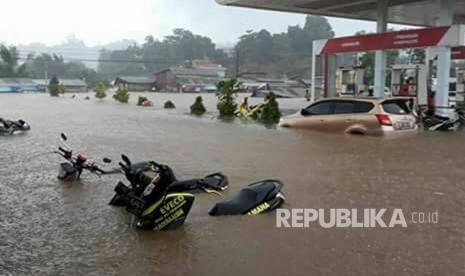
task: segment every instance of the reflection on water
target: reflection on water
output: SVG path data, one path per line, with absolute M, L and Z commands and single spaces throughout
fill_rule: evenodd
M 465 258 L 464 179 L 464 133 L 426 133 L 405 137 L 357 137 L 282 129 L 267 129 L 256 124 L 224 123 L 215 119 L 215 98 L 208 95 L 204 101 L 211 113 L 201 118 L 185 115 L 196 95 L 148 95 L 156 103 L 153 109 L 115 103 L 111 98 L 102 101 L 64 98 L 55 99 L 44 95 L 0 95 L 0 118 L 22 118 L 32 125 L 30 134 L 0 138 L 0 275 L 155 275 L 160 272 L 170 275 L 390 275 L 459 275 L 465 273 L 463 262 Z M 162 233 L 134 231 L 129 225 L 132 219 L 121 210 L 107 206 L 119 176 L 99 178 L 86 174 L 81 184 L 62 184 L 55 178 L 60 160 L 58 156 L 40 153 L 53 150 L 61 131 L 66 131 L 72 146 L 97 159 L 107 155 L 116 161 L 121 153 L 125 153 L 135 160 L 153 159 L 171 165 L 181 180 L 220 171 L 229 176 L 231 187 L 223 196 L 231 196 L 248 183 L 265 178 L 278 178 L 284 181 L 288 208 L 402 208 L 406 211 L 439 211 L 439 225 L 413 225 L 406 229 L 322 229 L 317 226 L 306 229 L 276 229 L 274 214 L 251 217 L 208 217 L 208 209 L 221 198 L 214 195 L 201 194 L 197 196 L 192 212 L 185 226 L 177 231 Z M 308 104 L 300 99 L 280 101 L 283 108 L 296 110 Z M 166 99 L 172 99 L 178 107 L 174 112 L 160 108 Z

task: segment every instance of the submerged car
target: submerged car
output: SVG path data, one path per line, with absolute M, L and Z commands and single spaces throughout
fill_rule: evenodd
M 281 119 L 280 126 L 294 128 L 307 128 L 307 129 L 365 135 L 381 135 L 389 133 L 397 133 L 417 130 L 416 118 L 413 112 L 414 99 L 410 98 L 387 98 L 355 97 L 353 98 L 328 98 L 314 102 L 309 106 L 292 115 L 285 117 Z

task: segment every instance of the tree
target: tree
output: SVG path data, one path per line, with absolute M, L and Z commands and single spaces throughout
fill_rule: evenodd
M 409 63 L 418 64 L 424 64 L 426 58 L 425 49 L 409 49 L 407 52 L 407 53 L 409 57 Z
M 96 89 L 95 97 L 99 99 L 102 99 L 106 97 L 107 96 L 106 93 L 107 88 L 105 84 L 101 81 L 98 81 L 96 85 Z
M 16 47 L 7 47 L 0 43 L 0 77 L 9 77 L 13 78 L 16 77 L 26 77 L 28 76 L 25 64 L 18 65 L 19 57 L 19 53 Z
M 199 97 L 196 97 L 195 102 L 190 106 L 191 114 L 196 115 L 203 115 L 206 111 L 206 109 L 204 105 L 203 104 L 203 100 L 201 96 L 197 96 Z
M 238 89 L 239 91 L 239 84 L 236 79 L 228 79 L 230 80 L 220 81 L 217 85 L 217 87 L 220 92 L 217 95 L 218 99 L 217 108 L 219 110 L 221 118 L 233 118 L 237 108 L 237 104 L 235 101 L 237 94 Z
M 364 83 L 367 85 L 373 85 L 374 81 L 374 74 L 375 56 L 375 52 L 365 52 L 359 56 L 359 65 L 365 68 L 364 79 Z M 399 51 L 395 50 L 394 50 L 387 51 L 386 65 L 388 66 L 397 63 L 398 57 L 399 59 Z
M 145 73 L 145 69 L 141 57 L 142 53 L 140 48 L 136 45 L 132 45 L 134 46 L 130 46 L 125 50 L 110 51 L 104 50 L 100 50 L 99 60 L 98 71 L 104 79 L 112 79 L 118 76 L 124 75 L 131 76 L 136 76 Z
M 266 124 L 274 124 L 278 123 L 281 117 L 281 115 L 278 102 L 276 100 L 276 95 L 272 92 L 270 92 L 266 97 L 266 102 L 260 115 L 260 121 L 261 121 Z
M 242 72 L 247 71 L 264 72 L 276 75 L 288 73 L 290 71 L 298 71 L 302 72 L 300 77 L 310 77 L 311 54 L 314 40 L 330 38 L 334 36 L 334 32 L 326 18 L 319 16 L 307 16 L 306 21 L 304 26 L 289 26 L 287 32 L 272 35 L 266 30 L 261 30 L 257 32 L 250 30 L 241 36 L 235 48 L 239 54 L 239 59 Z
M 151 35 L 147 36 L 142 45 L 133 45 L 124 50 L 113 51 L 103 50 L 100 52 L 98 72 L 103 75 L 108 79 L 123 75 L 138 75 L 146 73 L 152 73 L 182 64 L 186 61 L 191 61 L 194 59 L 202 59 L 207 58 L 224 65 L 231 61 L 225 52 L 216 48 L 216 46 L 209 37 L 197 35 L 188 30 L 182 29 L 174 29 L 172 35 L 168 35 L 161 41 L 157 40 Z
M 80 62 L 65 62 L 63 57 L 55 54 L 51 55 L 47 54 L 43 54 L 37 55 L 30 53 L 26 59 L 25 66 L 31 77 L 36 78 L 44 78 L 46 72 L 49 75 L 55 75 L 61 78 L 76 79 L 84 79 L 89 86 L 94 87 L 99 79 L 102 79 L 95 70 L 87 68 L 84 63 Z
M 128 103 L 130 95 L 129 96 L 128 90 L 123 88 L 124 89 L 118 89 L 113 96 L 113 98 L 121 103 Z
M 50 80 L 48 86 L 48 88 L 50 96 L 57 97 L 58 97 L 61 92 L 60 83 L 57 77 L 54 74 Z

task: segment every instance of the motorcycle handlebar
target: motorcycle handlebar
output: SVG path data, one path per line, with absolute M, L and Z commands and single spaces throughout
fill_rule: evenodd
M 127 172 L 128 168 L 124 163 L 120 162 L 118 163 L 120 167 L 122 167 L 125 172 L 126 170 Z

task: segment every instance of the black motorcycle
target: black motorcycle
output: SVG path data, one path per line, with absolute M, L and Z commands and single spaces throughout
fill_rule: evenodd
M 263 180 L 249 185 L 240 191 L 237 195 L 226 201 L 218 203 L 209 210 L 209 215 L 213 216 L 230 215 L 257 215 L 277 209 L 284 203 L 285 197 L 281 191 L 283 187 L 283 183 L 278 180 Z
M 228 181 L 227 177 L 220 173 L 211 174 L 201 179 L 195 179 L 183 181 L 178 181 L 173 171 L 169 166 L 152 161 L 141 162 L 133 164 L 126 155 L 122 155 L 122 162 L 118 162 L 129 183 L 129 187 L 120 181 L 115 188 L 115 194 L 109 205 L 126 207 L 127 211 L 135 215 L 137 219 L 136 227 L 143 229 L 166 230 L 175 229 L 183 224 L 191 208 L 195 198 L 193 194 L 187 192 L 203 191 L 212 192 L 218 192 L 227 189 L 228 185 Z
M 87 156 L 85 154 L 81 153 L 73 157 L 73 150 L 66 144 L 67 136 L 63 133 L 61 133 L 61 137 L 64 147 L 58 147 L 58 151 L 53 152 L 63 157 L 67 162 L 61 162 L 59 168 L 58 179 L 65 181 L 75 181 L 79 180 L 81 175 L 84 170 L 86 170 L 92 173 L 100 176 L 105 174 L 118 173 L 121 171 L 117 170 L 106 171 L 100 168 L 95 162 L 91 162 L 87 160 Z M 107 158 L 103 158 L 103 163 L 111 163 L 111 160 Z
M 127 195 L 129 194 L 133 196 L 140 197 L 149 184 L 153 183 L 160 187 L 166 187 L 169 192 L 192 192 L 201 191 L 218 193 L 227 189 L 229 184 L 226 176 L 221 173 L 216 173 L 208 175 L 204 178 L 179 181 L 176 177 L 172 169 L 168 165 L 160 164 L 154 161 L 148 161 L 136 163 L 133 164 L 126 155 L 121 155 L 123 162 L 119 162 L 121 170 L 125 175 L 130 184 L 129 187 L 118 189 L 114 188 L 118 191 L 110 202 L 110 205 L 119 206 L 127 206 Z
M 20 119 L 20 120 L 15 121 L 11 120 L 6 120 L 2 118 L 0 118 L 0 135 L 12 135 L 17 132 L 26 132 L 30 130 L 31 129 L 30 125 L 25 122 L 25 121 Z
M 136 227 L 140 229 L 167 230 L 175 229 L 183 224 L 194 202 L 194 195 L 185 191 L 202 190 L 206 187 L 213 188 L 218 191 L 227 188 L 227 178 L 219 173 L 208 176 L 202 179 L 183 181 L 177 181 L 172 169 L 168 166 L 151 161 L 132 164 L 128 157 L 123 155 L 122 160 L 119 164 L 131 184 L 127 187 L 121 180 L 115 188 L 116 194 L 111 201 L 110 205 L 125 206 L 128 212 L 136 216 Z M 209 211 L 210 216 L 231 215 L 257 215 L 277 209 L 284 203 L 285 199 L 281 191 L 284 184 L 278 180 L 265 180 L 251 184 L 230 200 L 218 203 Z
M 453 131 L 458 129 L 464 122 L 464 118 L 463 111 L 455 110 L 455 112 L 451 112 L 449 116 L 441 116 L 434 114 L 434 109 L 424 108 L 419 111 L 421 119 L 424 130 L 429 131 Z

